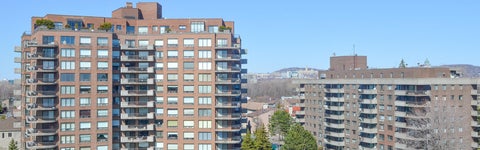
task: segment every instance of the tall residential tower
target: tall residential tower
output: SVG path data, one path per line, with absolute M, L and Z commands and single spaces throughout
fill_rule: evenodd
M 234 22 L 218 19 L 193 18 L 185 19 L 163 19 L 162 14 L 162 6 L 155 2 L 139 2 L 135 7 L 130 3 L 112 12 L 112 17 L 99 17 L 49 14 L 43 17 L 32 17 L 31 32 L 22 34 L 22 45 L 14 49 L 21 54 L 21 58 L 16 61 L 21 63 L 21 68 L 15 70 L 22 75 L 22 102 L 25 137 L 23 143 L 27 149 L 89 150 L 94 149 L 100 150 L 115 149 L 127 150 L 134 149 L 154 150 L 169 149 L 192 149 L 205 150 L 240 149 L 241 135 L 244 130 L 241 107 L 246 91 L 241 85 L 247 81 L 241 76 L 248 71 L 241 66 L 247 62 L 242 56 L 247 52 L 241 48 L 241 38 L 235 34 Z M 50 21 L 54 24 L 47 26 Z

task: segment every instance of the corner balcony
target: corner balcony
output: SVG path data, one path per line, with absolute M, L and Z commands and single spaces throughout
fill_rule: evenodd
M 121 73 L 154 73 L 154 67 L 121 67 Z
M 342 132 L 338 133 L 340 132 L 335 132 L 325 131 L 324 133 L 327 135 L 337 137 L 345 137 L 345 133 Z
M 57 84 L 56 80 L 58 79 L 52 78 L 29 78 L 31 79 L 26 79 L 26 83 L 29 84 L 45 85 L 53 85 Z
M 216 70 L 214 70 L 218 73 L 223 72 L 227 73 L 232 72 L 241 72 L 242 69 L 240 68 L 242 67 L 230 66 L 226 68 L 221 68 L 224 66 L 216 66 Z
M 216 120 L 237 120 L 241 119 L 241 113 L 235 113 L 219 114 L 217 113 L 215 117 Z
M 475 142 L 472 142 L 471 145 L 471 147 L 476 148 L 474 149 L 480 148 L 480 147 L 479 143 Z
M 411 140 L 422 141 L 426 139 L 420 138 L 416 138 L 409 135 L 407 134 L 409 133 L 395 132 L 395 138 L 406 139 Z
M 373 143 L 373 144 L 378 142 L 376 137 L 371 138 L 369 137 L 361 137 L 361 141 L 367 143 Z
M 363 128 L 359 131 L 366 133 L 377 133 L 378 132 L 377 128 Z
M 480 113 L 478 111 L 474 110 L 471 111 L 471 116 L 479 116 Z
M 38 129 L 30 128 L 26 130 L 25 134 L 32 136 L 52 136 L 57 134 L 58 132 L 58 130 L 56 129 Z
M 301 123 L 305 123 L 305 118 L 295 118 L 295 122 Z
M 480 138 L 479 132 L 471 131 L 471 136 L 476 138 Z
M 154 90 L 121 90 L 121 96 L 153 96 L 154 94 Z
M 121 102 L 121 108 L 140 108 L 144 107 L 151 108 L 155 106 L 155 102 L 154 101 L 142 102 L 135 101 L 131 102 Z
M 135 136 L 121 137 L 121 142 L 124 143 L 132 143 L 149 142 L 154 142 L 155 138 L 153 135 L 149 135 L 151 136 Z
M 29 123 L 53 123 L 57 122 L 57 118 L 53 118 L 40 116 L 34 117 L 36 116 L 27 116 L 26 118 L 26 122 Z
M 359 120 L 363 123 L 375 124 L 378 123 L 377 118 L 362 118 Z
M 216 78 L 216 79 L 215 83 L 218 84 L 241 84 L 241 79 L 239 78 Z
M 215 106 L 215 108 L 239 108 L 241 107 L 241 103 L 239 102 L 218 102 L 218 100 Z
M 225 55 L 217 55 L 215 60 L 218 61 L 240 61 L 241 57 L 241 55 L 239 54 L 229 54 Z
M 378 104 L 377 99 L 375 98 L 371 99 L 360 99 L 360 101 L 359 102 L 363 104 Z
M 53 60 L 57 59 L 56 55 L 48 55 L 40 53 L 36 53 L 38 54 L 29 54 L 27 55 L 27 59 L 31 59 L 42 60 Z
M 480 104 L 479 100 L 477 100 L 473 99 L 472 101 L 471 99 L 471 105 L 474 106 L 480 105 Z
M 345 146 L 345 142 L 343 141 L 336 141 L 324 138 L 324 142 L 327 144 L 338 146 Z
M 56 96 L 57 91 L 29 91 L 26 93 L 27 97 L 39 97 L 43 98 L 56 97 L 57 95 Z
M 154 115 L 155 117 L 154 113 L 121 113 L 121 119 L 154 119 Z
M 334 128 L 341 129 L 345 128 L 345 124 L 344 123 L 338 124 L 336 123 L 324 122 L 324 125 L 328 127 Z
M 471 95 L 478 95 L 478 90 L 476 89 L 471 89 Z
M 328 118 L 338 120 L 344 120 L 345 118 L 345 116 L 343 115 L 329 114 L 325 114 L 325 118 Z
M 121 56 L 120 60 L 123 61 L 138 62 L 143 62 L 147 61 L 150 62 L 154 61 L 154 56 L 147 56 L 131 55 L 125 55 Z
M 26 148 L 29 149 L 53 149 L 57 147 L 58 146 L 56 142 L 41 142 L 27 141 L 26 144 Z
M 30 103 L 26 105 L 26 109 L 29 110 L 55 110 L 58 108 L 54 106 L 56 105 L 47 105 L 34 103 Z
M 21 63 L 22 61 L 23 60 L 19 57 L 14 57 L 14 63 Z
M 155 125 L 154 124 L 150 124 L 148 125 L 121 125 L 121 131 L 153 131 L 155 129 Z
M 296 92 L 305 92 L 305 88 L 298 88 L 297 87 Z
M 14 46 L 14 52 L 18 52 L 21 53 L 22 51 L 22 47 L 20 46 Z
M 121 84 L 142 84 L 140 85 L 150 84 L 148 85 L 154 84 L 154 79 L 152 78 L 147 79 L 131 78 L 123 78 L 125 79 L 121 79 Z
M 242 140 L 241 136 L 232 136 L 234 137 L 221 138 L 217 137 L 215 140 L 215 143 L 220 144 L 237 144 L 241 143 L 241 138 Z
M 394 102 L 396 106 L 411 107 L 427 107 L 426 102 L 427 101 L 423 102 L 409 102 L 396 100 L 395 102 Z
M 120 48 L 122 49 L 120 50 L 155 50 L 153 45 L 139 46 L 132 45 L 122 44 Z
M 480 123 L 479 123 L 476 121 L 471 121 L 471 126 L 476 127 L 480 127 Z
M 218 125 L 217 123 L 217 128 L 216 126 L 215 131 L 220 132 L 239 132 L 241 129 L 241 124 L 224 125 Z
M 430 90 L 395 90 L 394 94 L 396 95 L 403 96 L 429 96 L 430 94 Z
M 33 41 L 26 41 L 25 43 L 27 47 L 58 47 L 58 43 L 54 42 L 42 43 L 38 43 L 37 41 L 31 40 Z
M 329 110 L 340 111 L 344 111 L 345 109 L 345 107 L 343 106 L 328 106 L 325 108 Z
M 361 108 L 361 113 L 368 114 L 377 114 L 378 112 L 376 108 L 370 108 L 372 109 L 368 108 Z
M 241 94 L 241 90 L 216 90 L 215 96 L 240 96 Z

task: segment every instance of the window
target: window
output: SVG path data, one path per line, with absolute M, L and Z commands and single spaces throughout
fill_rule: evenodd
M 62 48 L 61 51 L 61 57 L 75 57 L 75 49 L 70 49 Z
M 86 142 L 90 142 L 91 140 L 91 135 L 89 134 L 81 134 L 80 137 L 80 143 Z
M 159 104 L 163 104 L 164 100 L 164 98 L 162 97 L 156 97 L 156 103 Z
M 61 111 L 61 118 L 67 119 L 70 118 L 75 118 L 75 111 Z
M 42 44 L 46 45 L 50 45 L 54 44 L 54 36 L 43 36 L 42 39 Z
M 90 73 L 80 73 L 80 81 L 81 81 L 85 82 L 90 81 L 91 77 Z
M 138 34 L 148 34 L 148 27 L 146 26 L 139 26 L 138 29 Z
M 61 106 L 75 106 L 75 99 L 73 98 L 62 98 L 61 101 Z
M 158 26 L 154 25 L 156 26 L 152 26 L 152 31 L 158 31 Z
M 75 86 L 61 86 L 61 94 L 75 94 Z
M 120 59 L 120 51 L 112 51 L 112 58 L 115 59 Z
M 75 129 L 75 123 L 61 123 L 61 131 L 74 131 Z
M 107 117 L 108 115 L 108 110 L 97 110 L 97 117 L 104 118 L 102 117 Z
M 108 129 L 108 122 L 104 121 L 100 121 L 102 122 L 97 122 L 97 129 L 99 130 L 103 130 Z
M 169 26 L 160 26 L 160 34 L 162 34 L 167 33 L 171 31 L 171 29 L 169 29 Z
M 106 73 L 98 73 L 97 76 L 97 81 L 102 81 L 100 82 L 104 81 L 108 81 L 108 74 Z
M 90 106 L 91 105 L 90 98 L 80 98 L 80 106 Z
M 75 37 L 73 36 L 62 36 L 60 37 L 60 41 L 61 41 L 63 45 L 74 45 L 75 43 Z
M 62 61 L 61 64 L 61 69 L 64 70 L 71 70 L 75 69 L 75 62 L 73 61 Z
M 196 32 L 201 32 L 205 31 L 205 27 L 204 22 L 191 22 L 191 32 L 198 33 Z
M 156 115 L 163 115 L 164 111 L 164 109 L 162 108 L 156 108 Z
M 108 146 L 97 146 L 97 150 L 108 150 Z M 103 139 L 98 137 L 97 136 L 97 141 L 99 141 L 99 139 Z M 102 133 L 102 135 L 103 135 L 103 134 Z
M 198 46 L 201 47 L 211 47 L 212 41 L 211 43 L 211 39 L 199 39 Z
M 183 88 L 183 92 L 186 93 L 194 93 L 194 86 L 192 85 L 185 85 Z
M 108 38 L 106 37 L 98 37 L 97 40 L 97 45 L 100 46 L 108 46 Z
M 84 85 L 80 86 L 80 93 L 83 94 L 90 93 L 91 91 L 91 86 L 87 85 Z
M 183 52 L 183 57 L 186 58 L 194 58 L 194 51 L 192 50 L 186 50 L 184 51 Z
M 116 30 L 121 31 L 122 29 L 122 25 L 116 25 Z
M 138 41 L 139 45 L 138 43 L 139 47 L 145 48 L 148 47 L 149 43 L 149 41 L 147 40 L 140 40 Z
M 184 46 L 182 47 L 194 47 L 194 39 L 184 39 L 183 44 Z
M 183 122 L 184 128 L 194 128 L 194 121 L 192 120 L 186 120 Z
M 80 57 L 85 57 L 83 58 L 87 57 L 91 57 L 91 50 L 87 49 L 81 49 L 80 52 Z
M 100 70 L 107 70 L 108 68 L 108 62 L 97 62 L 97 69 Z
M 80 69 L 83 70 L 87 70 L 91 68 L 91 62 L 80 62 Z
M 90 130 L 91 128 L 91 123 L 89 122 L 81 122 L 79 123 L 80 127 L 80 130 Z
M 177 47 L 178 45 L 178 39 L 168 39 L 167 42 L 167 46 L 170 47 Z
M 212 115 L 212 110 L 210 109 L 198 109 L 198 116 L 203 117 L 207 117 Z
M 60 140 L 61 138 L 61 144 L 71 144 L 75 143 L 75 136 L 73 135 L 68 135 L 64 136 L 61 136 Z
M 155 69 L 158 70 L 163 70 L 163 63 L 156 63 L 155 65 Z
M 178 97 L 168 97 L 167 99 L 167 103 L 170 104 L 177 104 L 178 102 Z
M 185 108 L 183 111 L 183 115 L 186 116 L 194 116 L 194 109 L 192 108 Z
M 90 45 L 91 43 L 91 38 L 89 37 L 80 37 L 80 45 Z
M 199 74 L 198 77 L 199 75 L 199 79 L 197 79 L 201 82 L 211 82 L 212 81 L 212 77 L 211 74 Z
M 108 104 L 108 98 L 104 97 L 99 97 L 101 98 L 97 98 L 97 106 L 107 106 Z
M 209 33 L 218 33 L 218 26 L 208 26 L 208 29 Z
M 199 90 L 198 88 L 199 92 L 200 93 L 211 93 L 212 91 L 212 90 L 211 86 L 198 86 Z
M 201 105 L 208 105 L 212 103 L 212 98 L 210 97 L 199 97 L 198 99 L 198 103 Z
M 167 65 L 167 69 L 172 70 L 177 70 L 178 68 L 178 63 L 176 62 L 168 62 Z
M 199 58 L 211 58 L 212 56 L 211 51 L 209 50 L 200 50 L 199 53 Z
M 179 25 L 179 30 L 186 30 L 186 25 Z
M 127 24 L 126 29 L 126 34 L 135 34 L 135 26 L 128 26 Z
M 155 47 L 163 47 L 164 43 L 163 40 L 155 40 L 154 43 Z
M 226 39 L 217 39 L 217 47 L 227 47 L 228 45 L 228 40 Z
M 108 86 L 104 85 L 100 85 L 98 86 L 97 87 L 97 93 L 107 93 L 108 91 Z
M 186 140 L 193 140 L 194 138 L 194 132 L 184 132 L 183 138 Z
M 198 139 L 201 140 L 211 140 L 212 138 L 212 133 L 210 132 L 199 132 L 198 135 L 199 133 Z
M 178 79 L 178 74 L 167 74 L 167 81 L 171 82 L 172 81 L 177 81 Z
M 174 50 L 171 50 L 167 51 L 167 58 L 178 58 L 178 51 Z
M 212 122 L 210 121 L 199 121 L 199 128 L 212 128 Z
M 75 74 L 73 73 L 62 73 L 60 79 L 61 77 L 61 81 L 64 82 L 74 82 L 75 76 L 74 78 Z
M 199 150 L 211 150 L 212 149 L 212 145 L 210 144 L 199 144 L 198 147 Z
M 192 104 L 193 106 L 194 102 L 194 97 L 184 97 L 183 100 L 183 104 Z
M 164 90 L 162 85 L 158 85 L 157 87 L 156 85 L 156 92 L 159 93 L 163 93 L 164 91 Z
M 178 126 L 178 121 L 176 120 L 171 120 L 167 121 L 167 127 L 170 128 L 177 128 Z M 170 139 L 170 136 L 169 137 Z
M 194 144 L 184 144 L 183 147 L 184 150 L 194 150 L 195 148 Z
M 198 69 L 201 70 L 211 70 L 212 68 L 212 63 L 210 62 L 199 62 L 198 65 L 199 63 Z
M 100 58 L 108 58 L 108 50 L 98 50 L 97 53 L 97 57 Z
M 193 70 L 194 68 L 194 62 L 184 62 L 183 66 L 184 68 L 184 70 Z

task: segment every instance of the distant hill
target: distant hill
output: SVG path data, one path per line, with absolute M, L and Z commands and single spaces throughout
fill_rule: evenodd
M 462 70 L 464 77 L 480 77 L 480 66 L 469 65 L 467 64 L 451 64 L 449 65 L 442 65 L 441 67 L 458 68 L 460 68 Z
M 285 68 L 272 72 L 275 73 L 279 73 L 291 71 L 299 71 L 307 69 L 304 67 L 291 67 L 289 68 Z M 311 70 L 320 71 L 321 69 L 312 68 L 308 68 L 308 70 Z

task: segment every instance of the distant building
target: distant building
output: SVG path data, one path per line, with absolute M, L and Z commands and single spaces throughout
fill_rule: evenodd
M 23 137 L 21 133 L 21 118 L 14 119 L 12 118 L 8 118 L 4 120 L 0 120 L 0 148 L 1 150 L 5 150 L 8 149 L 9 144 L 12 139 L 16 142 L 19 149 L 23 150 L 24 148 L 20 142 L 21 142 L 21 138 Z
M 449 68 L 439 67 L 430 67 L 429 63 L 420 67 L 410 67 L 375 69 L 368 69 L 367 64 L 367 56 L 341 56 L 331 57 L 329 70 L 319 72 L 319 80 L 300 80 L 295 82 L 299 84 L 298 90 L 300 99 L 301 108 L 305 113 L 305 128 L 311 132 L 317 139 L 317 143 L 327 149 L 425 149 L 428 141 L 432 142 L 432 136 L 441 137 L 435 142 L 447 143 L 457 149 L 479 149 L 480 128 L 479 119 L 479 94 L 478 90 L 480 79 L 476 78 L 461 78 L 461 74 Z M 442 119 L 437 120 L 449 122 L 419 124 L 418 120 L 434 120 L 435 115 L 444 115 Z M 419 127 L 429 128 L 429 135 L 416 134 L 427 130 Z M 448 124 L 448 128 L 440 125 Z

